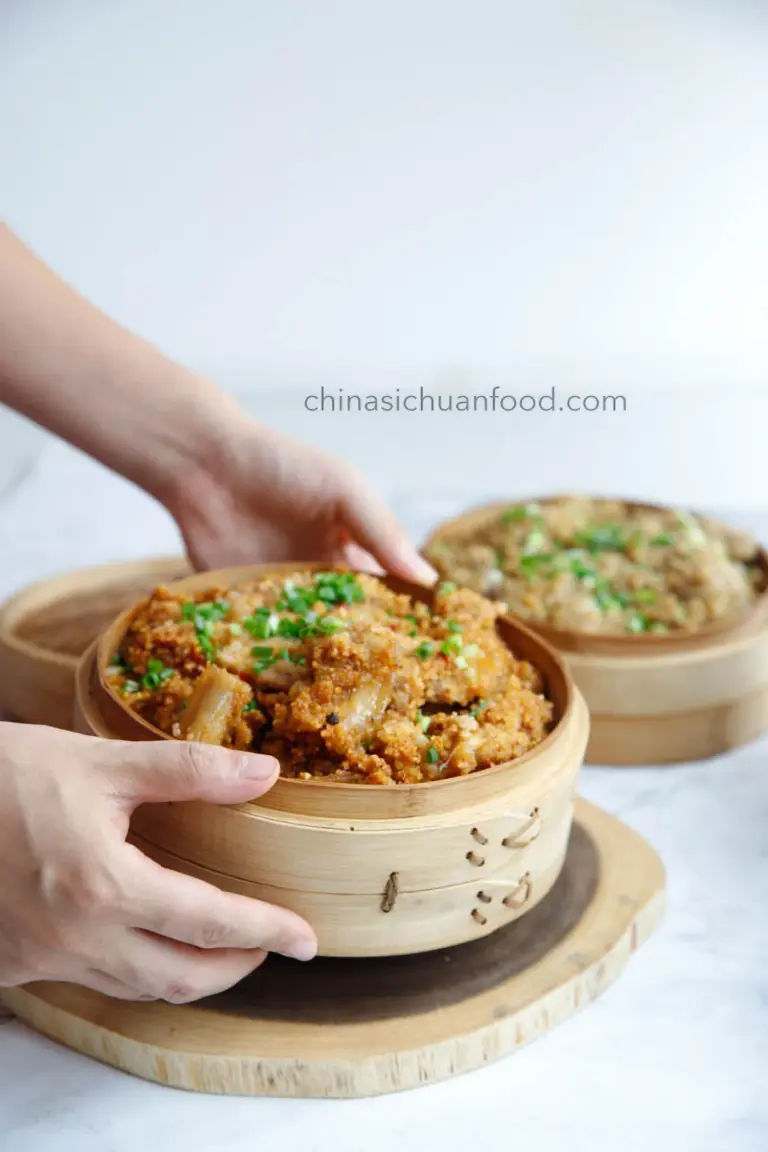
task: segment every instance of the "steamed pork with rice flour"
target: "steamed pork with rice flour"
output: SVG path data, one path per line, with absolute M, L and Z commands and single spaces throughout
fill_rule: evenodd
M 553 707 L 536 668 L 514 657 L 496 630 L 501 605 L 448 581 L 438 587 L 432 606 L 393 591 L 376 577 L 341 571 L 318 573 L 298 571 L 289 578 L 263 578 L 233 587 L 213 588 L 193 599 L 161 587 L 135 611 L 107 676 L 135 712 L 170 736 L 270 754 L 279 759 L 283 776 L 371 784 L 419 783 L 463 775 L 522 756 L 546 738 L 553 721 Z
M 513 505 L 490 513 L 482 523 L 450 530 L 427 549 L 428 558 L 441 575 L 505 605 L 510 613 L 559 628 L 591 633 L 640 635 L 690 632 L 746 611 L 765 586 L 758 545 L 749 535 L 684 511 L 634 506 L 623 501 L 571 496 L 543 502 Z

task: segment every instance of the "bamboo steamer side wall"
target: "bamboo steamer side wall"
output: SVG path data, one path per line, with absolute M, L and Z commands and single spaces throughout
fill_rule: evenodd
M 582 698 L 576 695 L 572 729 L 561 745 L 558 763 L 536 780 L 518 784 L 511 766 L 508 789 L 494 803 L 469 807 L 436 816 L 396 820 L 348 822 L 276 812 L 254 804 L 223 808 L 202 804 L 147 805 L 136 811 L 130 835 L 139 847 L 158 862 L 233 891 L 281 905 L 308 919 L 318 935 L 320 954 L 331 956 L 397 955 L 429 950 L 480 937 L 524 914 L 547 894 L 560 873 L 570 834 L 579 775 L 589 732 L 588 714 Z
M 749 743 L 768 731 L 768 623 L 761 612 L 729 635 L 689 651 L 632 657 L 613 657 L 583 653 L 562 653 L 563 658 L 591 711 L 591 732 L 585 762 L 605 765 L 672 764 L 704 760 Z
M 312 798 L 313 782 L 282 781 L 293 798 L 286 808 L 269 803 L 270 794 L 256 803 L 227 807 L 194 803 L 145 805 L 133 815 L 131 841 L 159 862 L 227 889 L 284 906 L 307 918 L 317 933 L 320 955 L 358 957 L 416 953 L 474 940 L 523 915 L 548 893 L 561 871 L 571 831 L 578 780 L 589 733 L 588 710 L 557 657 L 531 633 L 505 622 L 502 629 L 518 639 L 535 662 L 544 664 L 557 690 L 561 718 L 550 738 L 518 762 L 436 784 L 388 787 L 321 783 L 323 802 L 300 812 L 303 797 Z M 127 724 L 123 706 L 117 712 L 98 675 L 97 649 L 84 656 L 79 669 L 75 725 L 79 730 L 110 738 L 148 739 L 169 737 Z M 112 651 L 116 637 L 105 631 L 99 648 Z M 412 793 L 425 799 L 392 804 Z
M 561 744 L 547 772 L 518 780 L 513 765 L 507 773 L 508 787 L 490 804 L 456 808 L 452 813 L 398 820 L 348 822 L 338 819 L 294 816 L 265 809 L 257 803 L 221 808 L 201 803 L 145 805 L 134 814 L 131 829 L 137 836 L 177 856 L 226 875 L 285 888 L 342 893 L 363 892 L 380 893 L 391 873 L 398 873 L 400 891 L 415 891 L 463 883 L 489 874 L 500 875 L 517 866 L 519 852 L 546 837 L 550 828 L 569 824 L 589 728 L 586 708 L 581 697 L 577 697 L 573 728 L 568 740 Z
M 139 839 L 134 842 L 142 851 L 162 865 L 196 877 L 221 888 L 287 908 L 305 918 L 317 934 L 319 955 L 333 957 L 365 957 L 407 955 L 439 949 L 486 936 L 528 913 L 549 893 L 561 872 L 569 839 L 571 820 L 562 822 L 548 839 L 537 842 L 536 849 L 504 876 L 427 890 L 401 892 L 394 884 L 386 884 L 380 893 L 332 893 L 293 890 L 250 882 L 221 874 L 181 859 Z
M 71 726 L 75 694 L 75 679 L 79 658 L 109 621 L 128 604 L 145 595 L 157 584 L 178 579 L 189 572 L 189 563 L 182 557 L 162 557 L 115 564 L 70 572 L 38 583 L 18 592 L 0 607 L 0 706 L 6 714 L 16 720 L 67 729 Z

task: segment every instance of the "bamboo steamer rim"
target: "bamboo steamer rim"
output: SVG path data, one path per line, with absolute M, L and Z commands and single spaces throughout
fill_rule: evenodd
M 757 564 L 763 575 L 762 585 L 755 600 L 746 611 L 714 621 L 695 631 L 666 634 L 607 635 L 574 629 L 557 628 L 544 621 L 536 621 L 510 613 L 508 619 L 520 620 L 557 651 L 620 656 L 653 656 L 697 651 L 731 637 L 753 622 L 768 618 L 768 550 L 758 544 Z M 434 545 L 490 522 L 506 509 L 526 504 L 550 505 L 561 500 L 581 498 L 571 492 L 546 496 L 533 496 L 491 502 L 468 508 L 462 513 L 443 522 L 433 529 L 422 546 L 421 553 L 425 556 Z M 621 496 L 585 496 L 592 501 L 620 502 L 632 510 L 672 513 L 676 507 L 629 499 Z M 702 513 L 691 511 L 690 515 L 727 527 L 723 522 Z
M 518 659 L 519 648 L 542 676 L 548 697 L 555 705 L 555 724 L 542 742 L 518 758 L 462 776 L 443 780 L 385 786 L 279 777 L 272 789 L 258 801 L 258 806 L 312 815 L 380 817 L 399 817 L 449 811 L 501 795 L 513 784 L 522 785 L 537 775 L 544 762 L 559 760 L 558 751 L 564 756 L 576 715 L 575 685 L 565 663 L 553 647 L 518 620 L 503 616 L 499 621 L 505 642 Z M 98 699 L 98 709 L 116 738 L 134 740 L 176 739 L 134 713 L 105 676 L 115 651 L 119 648 L 131 618 L 144 599 L 123 610 L 101 634 L 94 647 L 82 657 L 78 686 L 81 712 L 87 717 L 92 708 L 83 697 Z M 226 587 L 266 577 L 280 577 L 301 571 L 363 572 L 349 567 L 312 562 L 250 565 L 196 573 L 165 585 L 171 593 L 193 594 L 219 586 Z M 435 589 L 386 575 L 377 577 L 392 590 L 430 604 Z
M 90 587 L 100 590 L 105 587 L 103 578 L 109 575 L 113 579 L 161 572 L 183 563 L 183 556 L 170 555 L 109 563 L 92 567 L 73 569 L 55 576 L 42 578 L 12 594 L 2 605 L 0 616 L 0 645 L 25 657 L 74 674 L 82 656 L 61 652 L 19 635 L 18 628 L 34 611 L 47 608 L 62 601 L 61 588 L 62 582 L 74 587 L 77 582 L 79 593 Z

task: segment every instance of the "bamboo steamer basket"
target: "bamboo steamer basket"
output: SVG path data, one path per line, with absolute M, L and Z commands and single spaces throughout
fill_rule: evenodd
M 553 730 L 539 746 L 516 761 L 486 769 L 466 777 L 413 785 L 379 786 L 281 778 L 258 802 L 226 807 L 194 802 L 144 805 L 135 813 L 130 830 L 133 843 L 157 862 L 227 889 L 285 907 L 304 917 L 317 932 L 320 955 L 342 957 L 394 956 L 430 951 L 484 937 L 529 912 L 549 893 L 562 869 L 571 830 L 578 779 L 588 737 L 588 712 L 564 665 L 552 648 L 518 622 L 503 620 L 500 633 L 518 657 L 531 661 L 542 673 L 557 714 Z M 131 611 L 121 613 L 79 662 L 74 727 L 101 737 L 139 741 L 171 738 L 134 714 L 106 680 L 105 670 L 125 631 Z M 298 569 L 319 570 L 323 565 L 294 564 L 235 568 L 193 576 L 171 585 L 173 590 L 193 594 L 267 575 L 285 575 Z M 389 587 L 429 603 L 431 590 L 386 577 Z
M 691 634 L 604 636 L 553 627 L 545 623 L 525 620 L 526 625 L 561 654 L 590 711 L 590 734 L 585 763 L 617 766 L 687 763 L 719 755 L 751 741 L 768 731 L 768 593 L 765 586 L 753 605 L 744 615 L 712 623 Z M 424 554 L 449 537 L 481 529 L 515 501 L 502 501 L 474 508 L 435 527 L 423 547 Z M 758 559 L 768 582 L 768 554 L 761 548 Z M 659 506 L 624 501 L 631 506 L 659 511 Z M 529 501 L 545 505 L 558 497 L 533 498 Z
M 78 660 L 87 647 L 118 612 L 164 580 L 175 580 L 189 572 L 189 565 L 183 557 L 162 557 L 107 565 L 70 572 L 37 583 L 15 594 L 0 609 L 0 706 L 9 717 L 17 721 L 44 724 L 65 729 L 71 727 Z

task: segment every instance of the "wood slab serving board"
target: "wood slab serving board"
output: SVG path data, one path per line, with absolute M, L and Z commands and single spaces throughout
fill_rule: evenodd
M 42 984 L 0 992 L 6 1006 L 35 1029 L 77 1051 L 136 1076 L 165 1085 L 204 1093 L 305 1098 L 353 1098 L 396 1092 L 447 1079 L 491 1063 L 549 1031 L 595 998 L 619 976 L 635 949 L 647 939 L 659 921 L 664 905 L 665 873 L 658 855 L 641 837 L 595 806 L 580 801 L 563 872 L 549 896 L 526 916 L 486 938 L 450 949 L 415 956 L 362 960 L 322 959 L 303 965 L 276 957 L 232 991 L 192 1005 L 130 1004 L 64 984 Z

